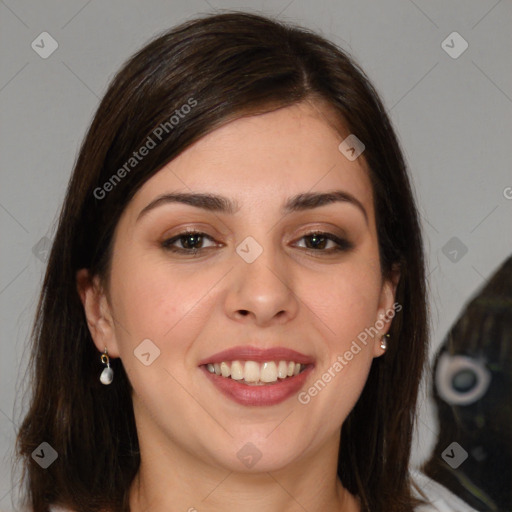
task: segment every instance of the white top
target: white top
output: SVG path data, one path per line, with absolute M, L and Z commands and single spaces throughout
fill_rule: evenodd
M 416 507 L 415 512 L 479 512 L 470 506 L 446 488 L 439 483 L 431 479 L 426 475 L 416 470 L 411 470 L 411 476 L 425 494 L 431 504 Z M 50 508 L 50 512 L 72 512 L 74 511 L 53 505 Z M 413 489 L 416 496 L 422 498 L 415 489 Z
M 423 473 L 416 470 L 411 470 L 411 476 L 426 496 L 431 505 L 423 505 L 416 508 L 414 512 L 479 512 L 462 500 L 445 487 L 438 482 L 433 480 Z M 419 498 L 424 498 L 417 492 L 414 488 L 414 494 Z

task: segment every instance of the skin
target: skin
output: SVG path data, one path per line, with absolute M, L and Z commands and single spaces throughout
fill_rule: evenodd
M 223 511 L 227 502 L 242 511 L 360 511 L 358 500 L 344 489 L 336 474 L 340 428 L 362 392 L 373 359 L 384 354 L 376 335 L 308 404 L 301 404 L 295 395 L 274 406 L 246 406 L 234 403 L 219 392 L 198 367 L 200 360 L 233 346 L 248 344 L 264 348 L 286 346 L 315 358 L 315 368 L 301 391 L 308 389 L 349 347 L 360 332 L 376 323 L 393 306 L 398 274 L 384 280 L 380 270 L 372 188 L 363 156 L 351 162 L 337 148 L 349 131 L 335 129 L 330 114 L 317 103 L 304 102 L 275 111 L 232 121 L 199 140 L 147 181 L 128 204 L 116 228 L 110 280 L 105 287 L 84 269 L 76 275 L 92 338 L 100 353 L 106 347 L 111 358 L 120 357 L 133 387 L 133 403 L 141 452 L 141 468 L 129 492 L 132 511 Z M 198 192 L 218 194 L 237 201 L 241 208 L 234 214 L 213 212 L 178 203 L 162 204 L 136 220 L 142 209 L 164 192 Z M 310 192 L 327 192 L 340 189 L 353 195 L 364 207 L 367 217 L 351 202 L 338 202 L 284 216 L 279 208 L 292 195 Z M 174 254 L 160 245 L 188 228 L 194 228 L 210 236 L 195 244 L 205 248 L 195 256 Z M 328 254 L 337 243 L 328 240 L 316 250 L 308 235 L 315 230 L 346 238 L 354 245 L 351 249 Z M 134 356 L 134 349 L 147 337 L 159 348 L 160 356 L 146 367 Z M 237 254 L 235 247 L 251 235 L 264 250 L 253 263 L 248 263 Z M 244 467 L 236 453 L 249 441 L 263 454 L 252 468 Z M 173 245 L 185 250 L 187 239 L 176 240 Z M 379 333 L 384 334 L 389 329 L 389 321 Z

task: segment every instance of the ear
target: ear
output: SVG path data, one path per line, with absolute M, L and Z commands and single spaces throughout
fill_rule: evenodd
M 115 335 L 115 326 L 110 304 L 102 287 L 98 276 L 91 276 L 88 269 L 81 269 L 76 273 L 77 289 L 83 305 L 88 327 L 94 343 L 99 352 L 103 353 L 106 347 L 110 357 L 119 357 L 119 353 L 117 341 Z
M 375 337 L 374 346 L 374 357 L 379 357 L 385 353 L 385 349 L 381 349 L 381 339 L 389 330 L 392 320 L 396 312 L 401 310 L 403 307 L 395 302 L 396 291 L 400 278 L 400 269 L 398 265 L 394 265 L 388 277 L 383 280 L 375 325 L 379 332 Z

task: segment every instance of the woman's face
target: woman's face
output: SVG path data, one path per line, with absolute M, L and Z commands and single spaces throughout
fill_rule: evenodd
M 362 392 L 373 358 L 382 355 L 379 335 L 360 334 L 377 325 L 382 335 L 390 325 L 378 320 L 393 308 L 395 284 L 382 280 L 371 185 L 362 156 L 350 162 L 337 147 L 350 132 L 337 133 L 316 106 L 306 102 L 265 114 L 235 120 L 199 140 L 146 182 L 126 207 L 116 229 L 109 287 L 110 303 L 102 295 L 93 295 L 103 316 L 94 318 L 92 304 L 87 308 L 93 340 L 101 353 L 106 345 L 111 357 L 120 357 L 133 387 L 133 402 L 141 449 L 155 456 L 184 454 L 197 461 L 237 471 L 270 471 L 306 459 L 337 442 L 341 426 Z M 208 194 L 207 199 L 185 201 L 185 195 Z M 324 201 L 323 194 L 339 193 L 338 200 Z M 181 201 L 164 198 L 171 194 L 183 194 Z M 188 230 L 202 235 L 179 235 Z

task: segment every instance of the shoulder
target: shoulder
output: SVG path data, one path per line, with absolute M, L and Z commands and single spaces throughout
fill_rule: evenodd
M 49 507 L 49 511 L 52 512 L 76 512 L 70 509 L 57 505 L 50 505 Z
M 426 497 L 429 504 L 417 506 L 414 512 L 478 512 L 473 508 L 462 500 L 441 484 L 433 480 L 423 473 L 413 469 L 411 472 L 411 477 Z M 414 488 L 415 497 L 424 498 Z
M 49 512 L 77 512 L 73 510 L 60 505 L 52 504 L 51 503 L 48 507 Z M 19 512 L 34 512 L 34 509 L 30 506 L 24 505 L 20 510 L 19 508 Z

